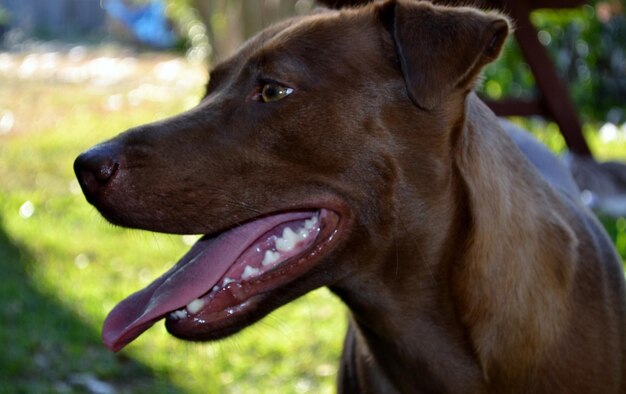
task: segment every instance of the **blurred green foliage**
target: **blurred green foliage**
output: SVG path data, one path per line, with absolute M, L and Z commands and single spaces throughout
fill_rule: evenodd
M 4 25 L 8 24 L 8 23 L 10 19 L 10 15 L 8 11 L 1 5 L 0 6 L 0 26 L 4 26 Z
M 596 1 L 577 9 L 565 10 L 538 10 L 531 15 L 531 19 L 538 32 L 538 38 L 550 53 L 558 72 L 568 85 L 572 97 L 583 122 L 610 122 L 618 124 L 626 121 L 626 22 L 625 7 L 618 2 Z M 493 99 L 504 97 L 520 98 L 535 95 L 534 79 L 514 40 L 510 40 L 507 45 L 500 60 L 487 68 L 482 93 Z

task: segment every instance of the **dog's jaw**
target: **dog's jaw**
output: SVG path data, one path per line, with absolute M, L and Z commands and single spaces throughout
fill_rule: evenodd
M 262 317 L 273 309 L 264 300 L 312 269 L 324 259 L 337 243 L 345 226 L 340 213 L 324 208 L 315 210 L 280 213 L 256 219 L 215 236 L 205 236 L 170 270 L 147 287 L 122 301 L 108 316 L 103 331 L 104 341 L 111 350 L 118 351 L 163 317 L 167 318 L 167 329 L 175 336 L 190 340 L 208 340 L 225 336 L 241 329 Z

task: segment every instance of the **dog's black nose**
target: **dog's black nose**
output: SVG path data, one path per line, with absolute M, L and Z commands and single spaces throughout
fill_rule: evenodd
M 83 191 L 89 202 L 93 202 L 92 199 L 102 193 L 105 188 L 114 178 L 117 174 L 119 169 L 119 159 L 118 150 L 113 143 L 105 143 L 94 147 L 84 152 L 77 157 L 74 163 L 74 170 Z

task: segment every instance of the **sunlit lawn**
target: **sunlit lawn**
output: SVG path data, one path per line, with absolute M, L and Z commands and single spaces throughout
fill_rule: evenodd
M 72 161 L 82 150 L 127 128 L 174 114 L 193 105 L 201 93 L 205 75 L 204 69 L 170 57 L 143 55 L 136 59 L 119 51 L 90 53 L 74 50 L 69 54 L 27 56 L 0 55 L 0 392 L 121 392 L 268 393 L 333 392 L 337 363 L 346 323 L 346 311 L 327 290 L 319 290 L 283 308 L 241 334 L 219 343 L 199 345 L 181 342 L 168 335 L 159 323 L 117 356 L 107 351 L 99 340 L 100 328 L 107 312 L 123 297 L 142 287 L 171 266 L 188 247 L 183 238 L 122 229 L 108 225 L 84 199 L 72 174 Z M 603 158 L 626 158 L 626 139 L 619 138 L 606 145 L 591 129 L 587 131 L 594 150 Z M 563 147 L 562 139 L 552 126 L 538 125 L 537 135 L 558 151 Z M 607 224 L 626 250 L 626 222 Z
M 332 392 L 347 312 L 327 290 L 319 290 L 277 311 L 257 325 L 230 339 L 214 344 L 188 344 L 170 337 L 160 322 L 117 356 L 105 349 L 100 340 L 100 327 L 108 311 L 122 298 L 140 288 L 171 266 L 188 248 L 182 237 L 162 235 L 116 228 L 104 221 L 82 196 L 72 173 L 72 162 L 79 152 L 132 126 L 172 115 L 194 104 L 202 91 L 205 73 L 201 66 L 192 66 L 181 60 L 144 55 L 134 60 L 119 52 L 84 55 L 79 51 L 71 56 L 63 55 L 29 57 L 0 54 L 0 344 L 0 392 L 120 392 L 267 393 Z M 122 77 L 110 80 L 108 73 Z

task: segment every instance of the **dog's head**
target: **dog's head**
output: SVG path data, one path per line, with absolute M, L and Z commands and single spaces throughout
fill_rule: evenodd
M 419 235 L 425 246 L 449 213 L 434 210 L 449 188 L 451 147 L 464 115 L 464 102 L 482 66 L 496 57 L 508 32 L 508 23 L 502 17 L 469 9 L 449 9 L 412 1 L 386 1 L 351 10 L 331 11 L 291 20 L 269 28 L 246 43 L 235 55 L 213 69 L 205 96 L 197 107 L 174 118 L 132 129 L 80 155 L 74 166 L 85 195 L 109 221 L 119 225 L 171 233 L 206 235 L 169 271 L 146 288 L 122 301 L 107 318 L 103 335 L 107 346 L 117 351 L 163 317 L 169 332 L 184 339 L 205 340 L 226 336 L 258 320 L 276 308 L 317 287 L 359 279 L 365 271 L 385 271 L 384 262 L 394 253 L 392 244 L 404 212 L 412 211 L 411 218 L 401 229 Z

